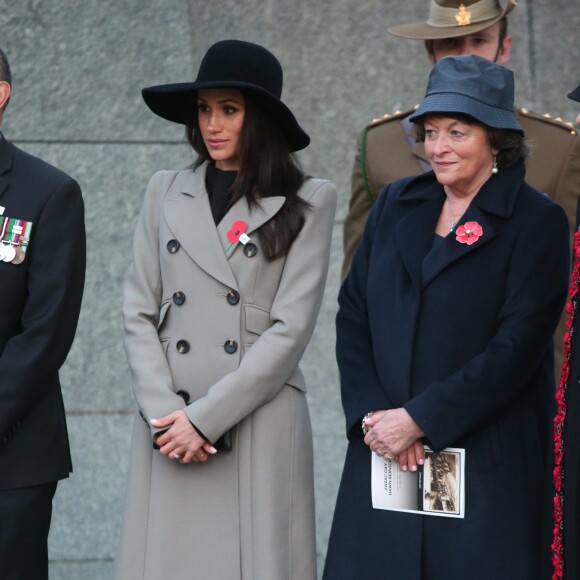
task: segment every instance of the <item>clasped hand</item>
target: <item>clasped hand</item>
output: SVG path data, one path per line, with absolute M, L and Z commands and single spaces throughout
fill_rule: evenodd
M 403 471 L 409 470 L 416 471 L 418 466 L 423 464 L 425 457 L 423 445 L 421 438 L 425 435 L 422 431 L 404 408 L 374 411 L 365 421 L 367 432 L 363 440 L 372 451 L 384 456 L 389 455 L 397 462 Z
M 179 459 L 180 463 L 199 462 L 197 461 L 206 462 L 210 455 L 214 455 L 218 452 L 211 443 L 202 438 L 194 428 L 183 410 L 178 410 L 164 417 L 151 420 L 150 423 L 154 428 L 167 428 L 167 430 L 162 432 L 156 437 L 155 442 L 159 446 L 161 454 L 167 456 L 171 459 Z

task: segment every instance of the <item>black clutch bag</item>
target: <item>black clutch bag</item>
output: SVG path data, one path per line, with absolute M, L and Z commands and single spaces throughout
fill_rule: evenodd
M 214 444 L 214 447 L 220 452 L 228 452 L 232 450 L 232 435 L 231 430 L 227 430 Z

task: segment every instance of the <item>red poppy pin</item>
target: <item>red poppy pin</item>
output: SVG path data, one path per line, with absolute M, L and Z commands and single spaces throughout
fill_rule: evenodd
M 483 229 L 477 222 L 473 221 L 469 221 L 464 224 L 457 227 L 456 232 L 456 240 L 461 243 L 471 245 L 477 241 L 483 234 Z
M 230 243 L 229 244 L 226 249 L 226 251 L 230 249 L 232 245 L 240 241 L 244 245 L 251 239 L 245 233 L 247 229 L 247 223 L 242 220 L 237 220 L 233 222 L 231 229 L 227 233 L 227 238 Z

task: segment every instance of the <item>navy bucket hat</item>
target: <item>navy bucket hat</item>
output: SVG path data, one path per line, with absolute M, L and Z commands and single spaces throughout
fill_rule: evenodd
M 447 56 L 438 61 L 431 71 L 425 97 L 415 112 L 408 118 L 415 123 L 422 117 L 428 114 L 460 113 L 468 115 L 481 123 L 490 127 L 523 131 L 514 112 L 514 79 L 513 72 L 501 65 L 475 55 Z
M 211 46 L 203 58 L 195 81 L 146 87 L 142 91 L 142 95 L 147 105 L 154 113 L 163 118 L 176 123 L 185 124 L 190 121 L 193 113 L 197 108 L 197 90 L 208 88 L 234 88 L 250 93 L 264 106 L 272 112 L 279 122 L 283 132 L 292 151 L 298 151 L 308 146 L 311 138 L 300 126 L 291 111 L 281 100 L 283 80 L 283 72 L 279 61 L 273 54 L 260 45 L 240 40 L 223 40 Z

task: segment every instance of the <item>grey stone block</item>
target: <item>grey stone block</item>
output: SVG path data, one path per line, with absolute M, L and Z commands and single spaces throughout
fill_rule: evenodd
M 49 558 L 56 561 L 77 562 L 96 560 L 111 561 L 116 552 L 126 489 L 126 477 L 130 443 L 130 436 L 133 420 L 130 415 L 69 415 L 68 420 L 74 471 L 70 478 L 59 483 L 54 502 L 53 520 L 49 537 Z
M 327 284 L 320 313 L 314 333 L 300 365 L 306 377 L 308 389 L 308 399 L 314 435 L 342 434 L 344 430 L 344 421 L 340 399 L 340 385 L 335 356 L 335 347 L 336 337 L 334 321 L 338 307 L 337 298 L 340 281 L 340 270 L 342 262 L 342 226 L 335 226 L 332 243 L 331 260 Z
M 69 562 L 54 561 L 50 563 L 49 574 L 49 580 L 111 580 L 113 576 L 113 564 L 111 561 Z

